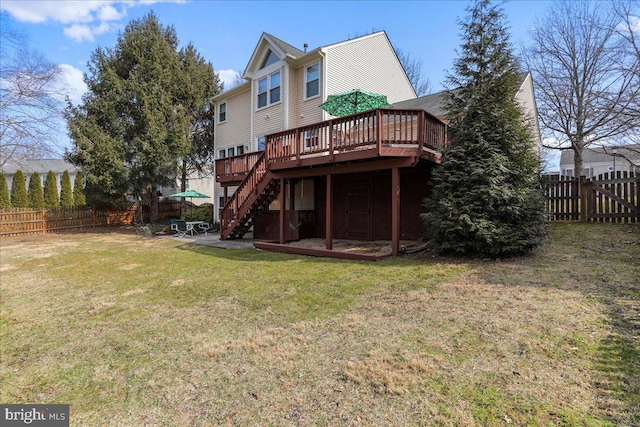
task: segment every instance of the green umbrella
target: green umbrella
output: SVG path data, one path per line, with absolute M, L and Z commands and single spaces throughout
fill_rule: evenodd
M 191 198 L 191 212 L 193 209 L 193 203 L 192 199 L 195 198 L 208 198 L 210 197 L 206 195 L 198 192 L 194 190 L 188 190 L 186 191 L 170 195 L 170 197 L 187 197 Z
M 327 101 L 319 106 L 333 116 L 339 117 L 379 108 L 383 108 L 392 106 L 387 101 L 386 95 L 384 95 L 362 91 L 357 88 L 348 92 L 340 93 L 328 96 Z

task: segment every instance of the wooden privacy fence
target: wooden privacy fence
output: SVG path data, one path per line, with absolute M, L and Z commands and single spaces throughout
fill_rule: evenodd
M 549 219 L 553 221 L 562 220 L 568 220 L 588 222 L 640 222 L 640 176 L 635 176 L 629 172 L 618 171 L 604 174 L 587 180 L 584 176 L 579 179 L 554 175 L 546 176 L 544 184 Z
M 130 208 L 118 210 L 112 209 L 102 209 L 86 207 L 73 207 L 49 209 L 14 208 L 0 210 L 0 235 L 4 236 L 24 234 L 33 234 L 74 229 L 90 228 L 131 224 L 140 216 L 140 206 L 135 206 Z M 142 215 L 147 217 L 144 221 L 148 221 L 148 209 L 142 209 Z

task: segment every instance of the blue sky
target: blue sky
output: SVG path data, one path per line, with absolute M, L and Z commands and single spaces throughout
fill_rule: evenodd
M 41 51 L 54 63 L 61 64 L 67 71 L 69 92 L 73 100 L 78 100 L 83 90 L 82 73 L 87 71 L 86 64 L 96 47 L 109 47 L 115 45 L 118 32 L 133 18 L 139 18 L 153 9 L 163 24 L 174 26 L 182 46 L 191 41 L 201 54 L 226 78 L 243 71 L 262 32 L 268 32 L 300 49 L 307 43 L 310 49 L 344 40 L 376 30 L 385 30 L 394 46 L 423 61 L 423 69 L 434 90 L 442 90 L 447 71 L 451 68 L 461 41 L 459 20 L 464 19 L 467 1 L 242 1 L 141 1 L 137 0 L 121 1 L 53 1 L 3 0 L 0 4 L 2 24 L 24 31 L 29 37 L 31 46 Z M 550 1 L 514 0 L 504 4 L 514 45 L 529 43 L 528 34 L 536 19 L 543 17 Z

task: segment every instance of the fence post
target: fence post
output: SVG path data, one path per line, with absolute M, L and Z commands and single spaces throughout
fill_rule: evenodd
M 587 222 L 587 200 L 588 196 L 587 193 L 586 176 L 580 176 L 580 222 Z
M 47 211 L 46 209 L 42 209 L 42 233 L 46 233 L 47 229 Z

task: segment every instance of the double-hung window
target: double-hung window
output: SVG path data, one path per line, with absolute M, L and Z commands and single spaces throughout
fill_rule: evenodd
M 218 123 L 224 123 L 226 120 L 227 108 L 227 104 L 226 102 L 219 104 L 218 119 Z
M 281 94 L 281 72 L 278 71 L 258 80 L 257 95 L 257 109 L 262 108 L 275 103 L 280 102 Z
M 309 98 L 314 97 L 319 95 L 319 62 L 313 64 L 306 67 L 305 76 L 305 98 Z

